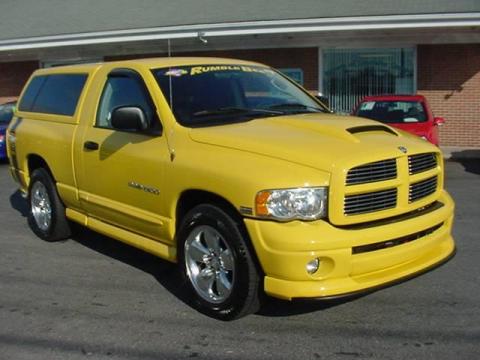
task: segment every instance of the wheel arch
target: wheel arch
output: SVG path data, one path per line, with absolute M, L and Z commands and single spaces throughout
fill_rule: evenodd
M 69 221 L 66 216 L 65 206 L 62 201 L 57 190 L 55 181 L 49 166 L 43 158 L 37 155 L 32 155 L 27 156 L 28 176 L 28 200 L 30 207 L 28 214 L 28 223 L 33 232 L 43 240 L 50 241 L 64 240 L 70 237 L 72 232 Z M 38 192 L 34 186 L 39 183 Z
M 180 196 L 177 202 L 175 218 L 176 220 L 176 230 L 177 232 L 186 214 L 197 205 L 206 204 L 216 205 L 226 211 L 238 221 L 243 223 L 241 214 L 239 212 L 231 202 L 219 195 L 208 191 L 195 189 L 191 189 L 183 192 Z
M 187 213 L 196 206 L 202 204 L 206 204 L 215 205 L 232 217 L 237 223 L 241 232 L 244 236 L 249 250 L 257 268 L 261 273 L 265 273 L 257 256 L 256 251 L 244 222 L 243 217 L 232 203 L 220 195 L 207 191 L 195 189 L 191 189 L 183 192 L 180 196 L 177 202 L 175 218 L 176 219 L 175 232 L 177 234 Z
M 52 178 L 55 183 L 55 178 L 48 164 L 45 159 L 41 156 L 36 154 L 29 154 L 27 157 L 27 167 L 29 183 L 32 174 L 36 169 L 41 168 L 45 169 L 49 174 Z

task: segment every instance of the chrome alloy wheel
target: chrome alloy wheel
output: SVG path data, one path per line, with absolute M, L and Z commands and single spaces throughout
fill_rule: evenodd
M 51 225 L 52 217 L 52 209 L 49 195 L 45 186 L 42 182 L 37 181 L 33 185 L 31 191 L 31 199 L 30 197 L 32 215 L 38 227 L 43 231 L 48 231 Z
M 230 295 L 232 291 L 235 278 L 235 270 L 234 257 L 228 244 L 220 233 L 213 227 L 206 225 L 196 227 L 192 230 L 185 242 L 184 250 L 185 256 L 185 264 L 188 276 L 196 292 L 206 301 L 217 304 L 224 302 Z

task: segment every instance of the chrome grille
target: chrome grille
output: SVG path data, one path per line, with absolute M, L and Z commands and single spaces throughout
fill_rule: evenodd
M 349 170 L 347 175 L 346 182 L 347 185 L 353 185 L 373 182 L 382 181 L 390 179 L 393 179 L 397 177 L 397 168 L 395 159 L 388 159 L 384 160 L 370 163 L 353 168 Z
M 345 197 L 344 208 L 344 215 L 353 215 L 372 212 L 396 207 L 397 201 L 397 189 L 389 189 L 385 190 L 354 195 L 349 195 Z
M 410 185 L 409 190 L 409 202 L 411 203 L 432 194 L 436 191 L 437 185 L 437 176 L 430 178 Z
M 420 154 L 412 155 L 408 157 L 409 169 L 409 174 L 411 175 L 426 171 L 434 168 L 437 166 L 437 162 L 435 153 L 424 153 Z

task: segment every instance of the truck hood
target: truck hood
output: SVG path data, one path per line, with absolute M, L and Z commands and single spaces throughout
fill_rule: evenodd
M 329 114 L 320 114 L 316 113 L 255 119 L 247 122 L 229 125 L 190 129 L 190 137 L 195 142 L 244 151 L 280 159 L 325 171 L 331 172 L 336 168 L 349 168 L 357 164 L 367 163 L 382 159 L 405 156 L 412 153 L 427 152 L 438 152 L 438 149 L 419 138 L 375 121 L 349 116 L 340 116 Z M 400 148 L 407 149 L 406 155 Z

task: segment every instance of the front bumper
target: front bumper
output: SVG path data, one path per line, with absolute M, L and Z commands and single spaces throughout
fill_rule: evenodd
M 336 227 L 324 221 L 281 223 L 251 219 L 244 220 L 265 275 L 264 287 L 266 293 L 272 296 L 285 299 L 300 298 L 329 298 L 374 289 L 414 276 L 440 264 L 453 255 L 455 247 L 451 233 L 454 209 L 454 203 L 446 191 L 442 193 L 436 205 L 413 216 L 396 217 L 390 221 L 375 222 L 359 226 Z M 318 271 L 311 275 L 306 272 L 306 264 L 317 257 L 321 260 Z

